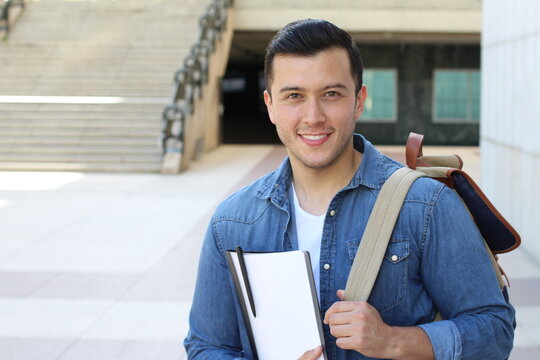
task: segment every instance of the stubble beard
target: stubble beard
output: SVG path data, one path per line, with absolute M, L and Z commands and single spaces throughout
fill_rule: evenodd
M 314 163 L 310 162 L 306 159 L 308 156 L 303 157 L 300 150 L 295 150 L 294 147 L 287 146 L 286 135 L 282 135 L 282 133 L 276 126 L 277 133 L 280 140 L 286 147 L 290 158 L 294 158 L 295 159 L 306 168 L 314 170 L 318 170 L 326 168 L 330 166 L 336 162 L 345 152 L 350 143 L 350 141 L 354 134 L 355 126 L 353 125 L 349 139 L 332 152 L 325 160 L 319 163 Z M 351 119 L 351 124 L 356 124 L 356 119 L 354 114 Z M 355 98 L 354 104 L 354 108 L 356 108 L 357 101 Z M 294 144 L 296 139 L 291 139 L 291 144 Z M 353 114 L 355 113 L 353 108 Z
M 312 161 L 309 160 L 309 153 L 305 157 L 298 151 L 289 151 L 290 155 L 292 156 L 301 164 L 306 168 L 314 170 L 319 170 L 324 169 L 329 167 L 337 161 L 343 154 L 349 143 L 343 143 L 339 148 L 335 149 L 329 154 L 325 158 L 319 159 Z

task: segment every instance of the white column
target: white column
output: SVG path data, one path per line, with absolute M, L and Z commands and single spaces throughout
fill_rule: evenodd
M 540 23 L 540 0 L 519 0 L 515 1 L 491 0 L 483 2 L 482 70 L 481 129 L 480 133 L 481 155 L 481 172 L 482 186 L 488 196 L 522 236 L 522 246 L 535 257 L 540 260 Z

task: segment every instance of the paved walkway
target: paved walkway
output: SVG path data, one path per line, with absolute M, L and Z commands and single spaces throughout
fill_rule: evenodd
M 189 171 L 179 176 L 0 172 L 0 359 L 5 360 L 99 359 L 104 360 L 181 359 L 185 357 L 181 342 L 187 330 L 187 316 L 192 294 L 199 250 L 206 224 L 216 204 L 230 193 L 278 165 L 285 154 L 282 147 L 264 146 L 223 146 L 193 164 Z M 540 266 L 525 251 L 519 250 L 504 256 L 502 262 L 511 279 L 511 294 L 518 311 L 519 323 L 513 360 L 540 359 Z M 471 171 L 477 177 L 478 152 L 475 148 L 459 149 Z M 400 150 L 391 147 L 384 150 L 398 159 Z

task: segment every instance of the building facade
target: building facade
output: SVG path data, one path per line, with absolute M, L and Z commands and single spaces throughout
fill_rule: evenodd
M 540 3 L 536 0 L 523 0 L 510 3 L 505 1 L 484 1 L 482 52 L 481 145 L 481 162 L 482 184 L 487 194 L 494 202 L 522 236 L 524 248 L 540 262 L 540 241 L 536 238 L 540 232 L 539 211 L 540 196 L 537 181 L 540 177 L 540 118 L 537 108 L 540 97 L 540 71 L 538 64 L 540 57 Z M 500 25 L 504 18 L 504 26 Z
M 461 0 L 450 2 L 439 2 L 416 0 L 311 1 L 300 1 L 292 3 L 286 1 L 236 0 L 235 5 L 235 29 L 228 69 L 224 83 L 224 103 L 225 107 L 223 133 L 224 142 L 250 143 L 257 142 L 277 142 L 277 137 L 267 117 L 261 94 L 264 89 L 262 70 L 265 46 L 277 30 L 290 21 L 305 18 L 322 18 L 330 21 L 350 32 L 363 53 L 365 69 L 364 81 L 368 88 L 368 98 L 365 112 L 357 123 L 357 129 L 376 144 L 404 144 L 409 131 L 425 133 L 427 144 L 477 145 L 479 137 L 480 99 L 480 54 L 481 2 L 474 0 Z

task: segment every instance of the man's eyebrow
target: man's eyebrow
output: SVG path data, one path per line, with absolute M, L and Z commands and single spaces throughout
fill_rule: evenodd
M 342 83 L 333 83 L 335 84 L 331 84 L 324 87 L 323 90 L 326 90 L 334 88 L 348 89 L 347 86 Z
M 304 88 L 296 86 L 284 86 L 278 91 L 281 93 L 291 91 L 299 91 L 304 90 Z M 347 86 L 342 83 L 337 82 L 339 83 L 330 84 L 323 87 L 322 90 L 326 90 L 330 89 L 335 88 L 347 89 Z
M 291 91 L 298 91 L 303 90 L 303 88 L 296 86 L 284 86 L 278 91 L 281 93 Z

